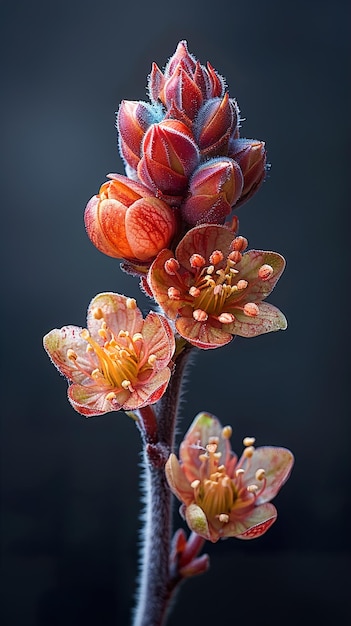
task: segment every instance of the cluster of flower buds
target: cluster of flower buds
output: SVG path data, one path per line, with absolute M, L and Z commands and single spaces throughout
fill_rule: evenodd
M 126 176 L 112 175 L 113 182 L 102 185 L 99 193 L 88 202 L 85 220 L 87 232 L 94 245 L 102 252 L 129 262 L 147 264 L 165 247 L 174 249 L 183 233 L 193 226 L 206 223 L 223 225 L 234 209 L 248 200 L 257 190 L 265 178 L 266 166 L 266 150 L 262 141 L 241 138 L 239 109 L 235 100 L 229 96 L 224 80 L 208 62 L 206 68 L 189 53 L 185 41 L 181 41 L 162 72 L 154 63 L 148 81 L 149 102 L 123 100 L 118 110 L 117 121 L 119 148 L 125 166 Z M 134 239 L 135 223 L 143 225 L 142 247 Z M 161 215 L 160 229 L 156 220 L 156 238 L 149 226 L 155 215 Z M 148 219 L 148 206 L 152 217 Z

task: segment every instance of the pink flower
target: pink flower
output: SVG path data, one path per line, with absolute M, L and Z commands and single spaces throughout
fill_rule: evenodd
M 273 306 L 262 302 L 271 292 L 283 271 L 285 264 L 284 258 L 277 253 L 251 250 L 241 254 L 247 245 L 247 240 L 243 237 L 233 237 L 232 231 L 225 226 L 203 224 L 188 231 L 177 247 L 175 253 L 168 249 L 161 251 L 150 267 L 148 275 L 148 284 L 155 299 L 170 319 L 175 321 L 176 330 L 186 340 L 197 347 L 206 349 L 219 347 L 231 341 L 233 335 L 252 337 L 268 332 L 286 328 L 287 323 L 283 313 Z
M 277 518 L 276 508 L 270 502 L 276 495 L 289 476 L 294 462 L 294 457 L 289 450 L 279 447 L 264 447 L 254 448 L 254 439 L 249 437 L 244 439 L 245 449 L 240 459 L 232 452 L 229 440 L 232 430 L 230 426 L 222 427 L 218 419 L 206 413 L 199 413 L 190 427 L 180 447 L 180 462 L 175 455 L 171 454 L 166 464 L 166 477 L 172 491 L 182 503 L 181 512 L 191 530 L 208 540 L 215 542 L 224 537 L 236 537 L 242 539 L 250 539 L 258 537 L 267 531 Z
M 175 347 L 174 337 L 168 322 L 163 316 L 150 312 L 144 320 L 135 300 L 115 293 L 100 293 L 89 304 L 87 319 L 87 330 L 72 325 L 53 330 L 44 337 L 44 348 L 57 368 L 69 381 L 68 398 L 75 410 L 88 417 L 122 409 L 133 410 L 155 403 L 163 394 L 167 387 L 170 376 L 170 363 Z

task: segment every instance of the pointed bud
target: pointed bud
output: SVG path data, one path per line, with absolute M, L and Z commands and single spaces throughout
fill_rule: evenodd
M 86 207 L 84 218 L 87 233 L 92 242 L 99 251 L 114 258 L 121 258 L 146 262 L 155 258 L 160 251 L 168 246 L 176 231 L 176 220 L 174 212 L 166 203 L 155 197 L 153 193 L 143 185 L 118 174 L 108 175 L 112 180 L 103 184 L 100 189 L 99 194 L 91 198 Z
M 186 40 L 182 40 L 178 44 L 176 51 L 170 58 L 164 69 L 164 74 L 154 62 L 148 81 L 148 89 L 151 100 L 155 102 L 160 101 L 165 105 L 166 103 L 164 88 L 167 80 L 170 79 L 177 70 L 181 64 L 188 74 L 191 75 L 196 65 L 195 57 L 188 52 Z
M 196 116 L 203 102 L 203 97 L 200 89 L 195 83 L 191 76 L 185 70 L 181 61 L 171 76 L 166 82 L 164 88 L 164 95 L 165 105 L 168 110 L 172 105 L 188 117 L 190 123 Z
M 230 142 L 228 155 L 238 163 L 243 173 L 244 183 L 241 196 L 238 201 L 237 206 L 241 205 L 254 195 L 261 185 L 264 180 L 266 172 L 266 152 L 264 142 L 256 140 L 242 139 L 235 139 Z
M 167 197 L 168 202 L 175 205 L 180 203 L 183 195 L 186 191 L 189 176 L 198 164 L 199 158 L 199 153 L 191 132 L 183 123 L 176 120 L 165 120 L 157 124 L 153 124 L 145 134 L 142 147 L 143 156 L 138 165 L 138 175 L 141 181 L 158 195 Z
M 232 100 L 229 99 L 228 93 L 226 93 L 223 98 L 213 98 L 207 101 L 201 108 L 194 124 L 194 135 L 202 155 L 207 156 L 213 156 L 227 153 L 229 140 L 232 130 L 237 124 L 237 112 Z
M 117 127 L 119 135 L 119 147 L 121 156 L 127 165 L 135 171 L 140 159 L 141 145 L 145 132 L 152 123 L 161 121 L 163 114 L 162 109 L 160 105 L 152 105 L 146 102 L 140 101 L 133 101 L 123 100 L 120 105 L 117 116 Z
M 225 157 L 211 159 L 199 166 L 194 172 L 190 179 L 189 186 L 189 195 L 181 207 L 181 212 L 183 217 L 188 224 L 194 225 L 200 223 L 223 223 L 224 219 L 231 211 L 231 207 L 237 201 L 241 194 L 243 183 L 243 177 L 240 168 L 234 160 Z

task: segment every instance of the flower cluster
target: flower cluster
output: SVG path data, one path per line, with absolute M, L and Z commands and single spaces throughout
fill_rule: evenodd
M 174 453 L 166 463 L 166 476 L 171 489 L 182 503 L 181 512 L 192 531 L 213 542 L 225 537 L 236 537 L 242 539 L 250 539 L 263 535 L 277 518 L 276 508 L 270 502 L 289 477 L 294 461 L 292 453 L 288 449 L 277 447 L 254 447 L 255 439 L 247 436 L 244 440 L 244 451 L 240 459 L 232 452 L 229 441 L 232 431 L 230 426 L 222 427 L 218 419 L 206 413 L 200 413 L 193 422 L 180 446 L 180 463 Z
M 44 347 L 56 367 L 68 380 L 68 398 L 75 410 L 88 417 L 120 410 L 132 412 L 140 428 L 150 464 L 165 471 L 170 489 L 182 502 L 181 512 L 193 533 L 187 543 L 183 531 L 175 535 L 170 563 L 177 579 L 207 570 L 208 556 L 197 557 L 203 538 L 212 541 L 231 536 L 247 539 L 262 535 L 275 521 L 278 512 L 270 502 L 288 478 L 293 464 L 293 454 L 284 448 L 268 447 L 254 448 L 254 438 L 245 438 L 245 450 L 239 460 L 230 449 L 231 427 L 222 428 L 217 418 L 202 412 L 196 417 L 180 447 L 180 460 L 171 452 L 182 374 L 168 387 L 174 371 L 178 371 L 179 359 L 194 348 L 214 349 L 229 343 L 235 335 L 251 337 L 286 328 L 287 322 L 281 311 L 266 301 L 285 268 L 285 259 L 276 252 L 248 249 L 248 240 L 238 233 L 238 218 L 232 212 L 255 194 L 266 176 L 266 153 L 263 141 L 241 138 L 239 106 L 229 95 L 224 80 L 208 62 L 205 67 L 189 53 L 185 41 L 181 41 L 162 72 L 154 63 L 148 81 L 149 102 L 122 100 L 117 116 L 119 150 L 125 166 L 125 175 L 109 174 L 99 190 L 87 203 L 84 218 L 87 234 L 97 249 L 106 255 L 123 260 L 122 269 L 139 277 L 141 290 L 158 306 L 160 313 L 150 311 L 144 319 L 134 299 L 115 293 L 99 293 L 89 304 L 86 329 L 71 325 L 52 330 L 44 338 Z M 152 408 L 171 387 L 167 401 L 154 412 Z M 167 408 L 167 415 L 162 415 L 162 406 Z
M 240 137 L 240 119 L 238 106 L 226 89 L 224 80 L 209 64 L 205 67 L 189 53 L 185 41 L 181 41 L 162 72 L 154 63 L 148 81 L 149 102 L 123 100 L 118 110 L 117 123 L 120 152 L 125 165 L 126 175 L 109 174 L 110 181 L 103 184 L 98 194 L 91 198 L 85 211 L 85 225 L 90 239 L 100 251 L 113 257 L 123 259 L 136 270 L 142 273 L 162 249 L 175 247 L 182 235 L 193 226 L 201 224 L 223 224 L 234 208 L 246 202 L 257 190 L 265 178 L 266 166 L 266 154 L 264 142 Z

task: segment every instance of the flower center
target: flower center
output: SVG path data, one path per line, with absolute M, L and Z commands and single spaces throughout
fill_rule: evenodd
M 237 496 L 233 482 L 227 474 L 224 464 L 219 466 L 219 459 L 222 454 L 217 452 L 218 443 L 214 440 L 212 440 L 206 447 L 206 453 L 199 456 L 202 463 L 200 474 L 204 474 L 201 480 L 194 480 L 192 484 L 194 491 L 195 502 L 202 508 L 208 518 L 217 518 L 221 521 L 228 521 L 229 515 L 232 509 Z
M 98 331 L 99 336 L 104 340 L 104 344 L 102 345 L 92 338 L 88 330 L 84 328 L 80 336 L 88 343 L 87 352 L 96 355 L 98 362 L 98 367 L 92 370 L 89 376 L 96 381 L 113 388 L 117 391 L 126 390 L 133 392 L 135 383 L 141 379 L 144 383 L 148 379 L 153 370 L 156 359 L 155 354 L 149 354 L 141 333 L 135 333 L 132 337 L 127 330 L 120 330 L 116 337 L 103 319 L 100 329 Z M 100 309 L 94 316 L 98 319 L 102 319 L 102 313 Z

